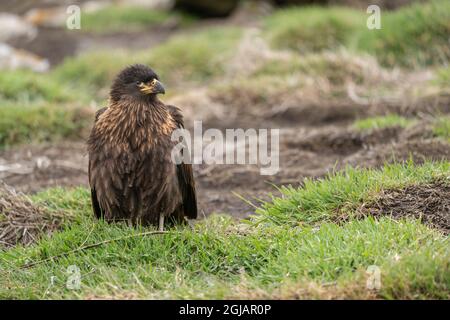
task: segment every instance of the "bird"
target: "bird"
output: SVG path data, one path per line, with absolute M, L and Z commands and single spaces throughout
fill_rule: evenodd
M 176 129 L 184 129 L 184 123 L 181 111 L 178 107 L 164 104 L 157 96 L 165 93 L 165 89 L 158 76 L 150 67 L 142 64 L 135 64 L 126 67 L 117 75 L 110 88 L 108 106 L 97 111 L 87 143 L 89 162 L 88 174 L 93 212 L 97 218 L 109 221 L 127 221 L 133 225 L 155 225 L 163 232 L 165 222 L 178 223 L 187 223 L 189 219 L 197 219 L 197 200 L 192 165 L 184 162 L 180 163 L 172 161 L 171 153 L 176 143 L 170 137 Z

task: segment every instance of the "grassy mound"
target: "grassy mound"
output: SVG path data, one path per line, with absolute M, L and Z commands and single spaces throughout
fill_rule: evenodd
M 170 85 L 193 82 L 207 82 L 211 77 L 223 75 L 227 57 L 234 49 L 240 37 L 240 30 L 231 28 L 212 28 L 212 29 L 189 35 L 174 37 L 164 43 L 149 50 L 142 50 L 138 52 L 131 53 L 123 51 L 106 52 L 102 51 L 83 54 L 77 57 L 67 59 L 53 71 L 55 78 L 69 86 L 75 86 L 87 90 L 93 94 L 98 94 L 98 90 L 108 88 L 117 73 L 128 65 L 136 63 L 144 63 L 154 68 L 164 82 Z
M 436 83 L 445 88 L 450 88 L 450 67 L 446 67 L 438 70 L 436 79 L 435 80 Z
M 450 163 L 442 163 L 438 164 L 428 163 L 418 167 L 411 162 L 404 165 L 387 165 L 381 170 L 362 170 L 349 168 L 343 172 L 339 172 L 326 179 L 317 181 L 306 179 L 302 188 L 284 187 L 280 188 L 283 198 L 274 198 L 272 202 L 266 203 L 258 212 L 257 221 L 265 221 L 279 225 L 312 225 L 324 221 L 338 221 L 342 216 L 346 217 L 354 212 L 351 207 L 368 201 L 375 194 L 385 188 L 399 188 L 412 183 L 423 183 L 448 173 L 450 169 Z
M 61 83 L 55 79 L 53 79 L 46 74 L 39 74 L 23 70 L 17 70 L 15 71 L 2 71 L 0 74 L 0 101 L 16 101 L 24 103 L 29 102 L 43 101 L 62 102 L 73 100 L 77 98 L 74 92 L 70 90 Z
M 94 114 L 87 109 L 76 107 L 64 106 L 66 107 L 44 104 L 5 104 L 0 107 L 0 148 L 18 144 L 37 142 L 42 142 L 57 141 L 64 138 L 80 138 L 84 130 L 90 126 Z
M 334 49 L 340 46 L 344 46 L 374 55 L 383 65 L 392 67 L 399 65 L 409 67 L 446 64 L 450 58 L 450 49 L 448 43 L 448 35 L 450 31 L 450 3 L 445 0 L 433 0 L 427 3 L 419 3 L 404 7 L 395 11 L 381 12 L 381 30 L 371 30 L 367 28 L 366 23 L 368 15 L 363 12 L 352 9 L 333 7 L 324 9 L 319 7 L 295 8 L 280 10 L 267 18 L 265 25 L 265 33 L 275 48 L 290 49 L 303 53 Z
M 280 10 L 268 18 L 265 24 L 267 35 L 270 41 L 276 48 L 285 49 L 292 49 L 302 53 L 313 52 L 344 46 L 350 43 L 356 31 L 364 27 L 365 23 L 364 15 L 355 10 L 337 7 L 326 9 L 319 7 L 302 7 L 298 8 Z
M 373 117 L 357 120 L 353 125 L 354 128 L 361 131 L 366 131 L 376 129 L 380 129 L 394 127 L 399 127 L 404 128 L 415 123 L 414 120 L 403 117 L 396 114 L 389 114 L 385 116 Z
M 227 27 L 223 28 L 214 28 L 187 36 L 177 36 L 172 38 L 162 45 L 158 46 L 149 52 L 145 51 L 140 55 L 143 62 L 155 67 L 163 80 L 174 85 L 186 82 L 190 82 L 205 83 L 213 77 L 219 77 L 223 76 L 227 61 L 235 49 L 242 33 L 239 29 Z
M 62 223 L 63 230 L 29 248 L 19 247 L 0 253 L 0 297 L 6 298 L 262 298 L 330 297 L 339 298 L 449 298 L 447 287 L 450 280 L 448 272 L 450 254 L 448 238 L 414 220 L 394 221 L 386 217 L 359 219 L 350 218 L 343 224 L 332 223 L 338 207 L 356 208 L 384 188 L 424 183 L 449 172 L 450 163 L 428 163 L 418 167 L 411 164 L 389 166 L 380 171 L 372 170 L 349 170 L 317 182 L 307 181 L 304 187 L 299 189 L 287 188 L 282 190 L 284 198 L 276 198 L 259 210 L 256 218 L 245 224 L 220 216 L 211 217 L 198 223 L 193 230 L 186 228 L 171 229 L 165 234 L 143 236 L 142 232 L 151 232 L 153 228 L 130 228 L 123 224 L 110 224 L 94 221 L 91 214 L 88 189 L 69 190 L 53 189 L 32 197 L 36 204 L 45 206 L 50 210 L 62 210 L 73 219 Z M 366 269 L 372 265 L 378 266 L 382 273 L 382 286 L 378 292 L 366 289 Z M 68 289 L 66 284 L 70 275 L 67 268 L 74 265 L 80 270 L 82 286 L 77 290 Z M 49 274 L 54 275 L 56 280 L 49 289 Z
M 450 117 L 446 116 L 448 117 L 442 117 L 437 119 L 435 122 L 433 126 L 433 131 L 436 136 L 448 140 L 450 143 Z
M 450 2 L 443 0 L 433 0 L 428 3 L 412 5 L 393 12 L 382 13 L 382 28 L 379 30 L 365 30 L 360 36 L 358 46 L 360 49 L 375 55 L 380 62 L 385 65 L 390 66 L 400 65 L 412 67 L 423 65 L 444 64 L 448 62 L 450 58 L 450 47 L 448 41 L 448 36 L 450 33 Z
M 181 25 L 186 25 L 193 21 L 194 19 L 184 14 L 177 14 L 175 15 L 166 11 L 158 10 L 153 10 L 140 7 L 122 7 L 110 6 L 97 11 L 84 13 L 82 17 L 82 30 L 90 32 L 102 33 L 144 30 L 146 28 L 150 28 L 154 26 L 161 25 L 170 21 L 174 21 Z

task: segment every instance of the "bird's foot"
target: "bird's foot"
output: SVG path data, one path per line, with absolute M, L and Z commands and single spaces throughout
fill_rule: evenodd
M 159 231 L 162 232 L 164 231 L 164 215 L 162 214 L 160 214 L 159 219 Z

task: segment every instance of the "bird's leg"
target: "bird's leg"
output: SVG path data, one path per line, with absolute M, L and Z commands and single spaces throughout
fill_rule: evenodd
M 185 222 L 191 230 L 194 230 L 194 226 L 193 222 L 192 222 L 188 219 L 185 217 L 184 216 L 184 220 Z
M 160 232 L 164 231 L 164 215 L 161 213 L 159 217 L 159 231 L 162 231 Z

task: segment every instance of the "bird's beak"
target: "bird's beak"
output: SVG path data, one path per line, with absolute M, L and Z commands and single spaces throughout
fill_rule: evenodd
M 140 91 L 145 94 L 165 94 L 165 89 L 162 83 L 159 81 L 155 79 L 152 80 L 152 81 L 145 83 L 143 83 L 139 84 Z

